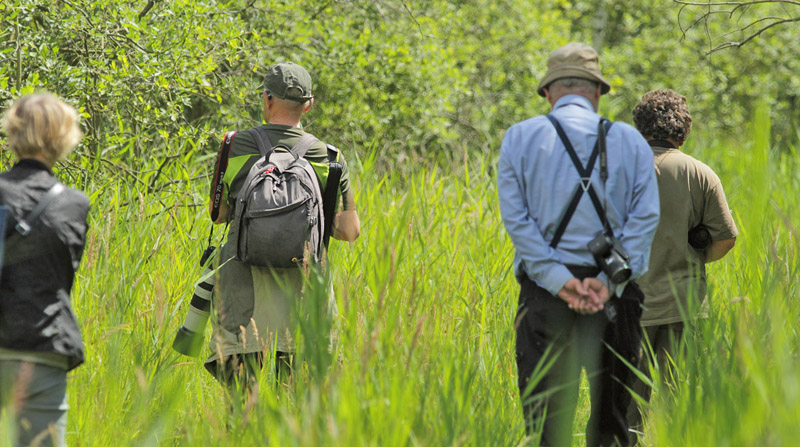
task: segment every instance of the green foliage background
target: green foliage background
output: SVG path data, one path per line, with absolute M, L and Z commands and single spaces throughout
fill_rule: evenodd
M 685 357 L 678 358 L 673 388 L 657 387 L 645 445 L 789 445 L 799 436 L 800 390 L 797 226 L 800 216 L 798 158 L 798 26 L 779 27 L 742 48 L 706 56 L 708 37 L 724 34 L 731 22 L 711 21 L 707 32 L 680 30 L 693 16 L 667 1 L 370 0 L 214 1 L 6 0 L 0 4 L 0 105 L 41 88 L 53 91 L 80 110 L 86 135 L 76 154 L 56 169 L 61 180 L 87 191 L 93 203 L 90 238 L 73 297 L 84 331 L 89 361 L 70 376 L 69 445 L 88 446 L 197 445 L 524 446 L 513 359 L 513 325 L 517 288 L 509 270 L 513 251 L 499 219 L 494 174 L 497 148 L 508 125 L 549 109 L 535 91 L 550 50 L 572 40 L 595 45 L 613 91 L 602 101 L 601 114 L 630 122 L 630 110 L 644 91 L 668 86 L 686 95 L 696 123 L 686 150 L 710 164 L 720 174 L 742 235 L 732 255 L 710 267 L 712 318 L 693 329 Z M 308 67 L 315 81 L 316 105 L 305 121 L 305 128 L 341 148 L 351 164 L 364 233 L 354 245 L 335 245 L 332 251 L 340 316 L 333 322 L 341 339 L 333 355 L 317 348 L 326 324 L 301 326 L 299 355 L 305 360 L 292 385 L 275 387 L 265 371 L 258 400 L 242 411 L 229 413 L 220 388 L 196 361 L 178 356 L 169 347 L 200 271 L 196 263 L 209 227 L 204 207 L 211 163 L 224 130 L 247 128 L 260 122 L 260 81 L 266 66 L 289 59 Z M 588 413 L 584 404 L 578 414 L 576 446 Z M 7 169 L 12 159 L 3 152 L 0 165 Z
M 523 2 L 516 0 L 480 1 L 414 0 L 410 1 L 334 0 L 265 1 L 259 0 L 200 1 L 20 0 L 6 0 L 0 7 L 0 104 L 37 89 L 52 89 L 82 111 L 87 137 L 79 150 L 82 170 L 73 172 L 85 182 L 98 171 L 149 168 L 194 160 L 217 149 L 209 142 L 228 129 L 248 127 L 260 121 L 259 85 L 266 66 L 278 61 L 292 60 L 307 66 L 316 82 L 317 107 L 306 124 L 307 128 L 361 154 L 379 148 L 384 166 L 398 160 L 494 152 L 507 125 L 547 109 L 534 91 L 546 68 L 545 59 L 552 49 L 574 39 L 589 42 L 600 51 L 604 70 L 614 86 L 601 111 L 611 118 L 629 120 L 629 112 L 642 93 L 652 88 L 669 87 L 686 95 L 696 118 L 696 128 L 724 132 L 742 129 L 758 103 L 768 103 L 775 142 L 791 141 L 797 135 L 800 61 L 796 24 L 776 29 L 740 49 L 705 56 L 710 43 L 705 32 L 680 32 L 696 18 L 688 10 L 679 18 L 677 5 L 667 1 L 619 0 L 584 1 L 542 0 Z M 175 179 L 160 178 L 155 172 L 142 179 L 156 189 Z M 721 35 L 729 24 L 710 22 L 708 35 Z M 769 10 L 756 10 L 749 15 L 770 14 Z

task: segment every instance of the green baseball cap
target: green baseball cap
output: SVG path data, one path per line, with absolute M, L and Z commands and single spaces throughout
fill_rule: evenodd
M 312 81 L 308 72 L 300 65 L 290 62 L 286 62 L 273 65 L 269 68 L 264 79 L 264 90 L 269 92 L 277 98 L 291 100 L 299 102 L 304 102 L 312 98 Z
M 585 79 L 592 81 L 597 82 L 601 85 L 601 94 L 605 94 L 609 92 L 610 88 L 610 84 L 602 75 L 599 66 L 599 60 L 597 52 L 590 46 L 582 43 L 570 43 L 553 51 L 549 56 L 547 73 L 540 83 L 537 89 L 537 93 L 543 97 L 545 96 L 544 89 L 548 87 L 550 83 L 559 79 L 571 77 Z

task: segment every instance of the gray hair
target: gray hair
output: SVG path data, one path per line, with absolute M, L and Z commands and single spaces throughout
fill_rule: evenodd
M 567 77 L 565 78 L 561 78 L 554 81 L 548 86 L 549 90 L 557 86 L 569 91 L 590 94 L 595 94 L 599 84 L 597 82 L 582 78 L 572 77 Z

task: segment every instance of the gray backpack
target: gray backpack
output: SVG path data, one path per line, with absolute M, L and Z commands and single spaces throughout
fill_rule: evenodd
M 319 140 L 312 135 L 306 133 L 289 151 L 276 151 L 271 142 L 267 150 L 257 129 L 250 130 L 261 155 L 251 168 L 238 195 L 235 210 L 234 225 L 239 225 L 237 256 L 240 261 L 251 265 L 278 268 L 297 267 L 305 261 L 312 263 L 318 262 L 322 254 L 324 226 L 322 193 L 314 170 L 308 161 L 303 158 L 310 147 Z

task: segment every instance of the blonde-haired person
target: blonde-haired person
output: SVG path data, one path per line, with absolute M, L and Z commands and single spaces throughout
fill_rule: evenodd
M 47 92 L 19 98 L 4 115 L 2 123 L 8 146 L 18 160 L 10 170 L 0 173 L 0 204 L 8 207 L 9 215 L 6 224 L 4 260 L 0 274 L 0 403 L 3 411 L 14 418 L 16 430 L 15 446 L 63 446 L 65 442 L 67 400 L 66 391 L 66 373 L 84 361 L 84 350 L 79 329 L 70 301 L 70 295 L 75 275 L 84 249 L 90 200 L 82 192 L 62 186 L 50 171 L 55 163 L 66 156 L 77 144 L 82 135 L 76 110 Z M 47 204 L 37 217 L 30 215 L 39 204 Z

